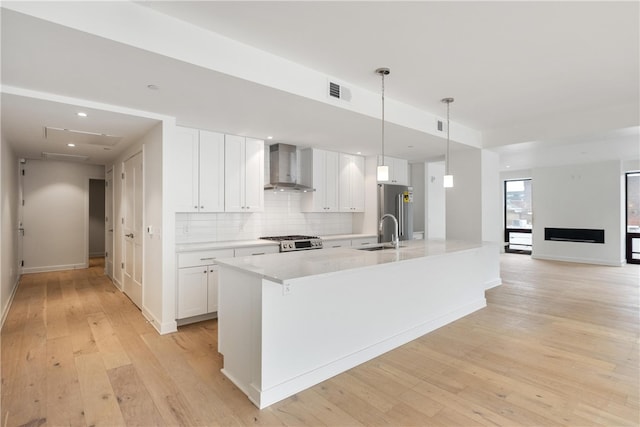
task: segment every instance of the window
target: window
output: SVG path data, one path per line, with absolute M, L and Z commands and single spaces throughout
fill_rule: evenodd
M 531 193 L 531 179 L 521 179 L 505 181 L 504 192 L 505 220 L 505 248 L 507 252 L 531 253 L 532 243 L 532 227 L 533 215 Z

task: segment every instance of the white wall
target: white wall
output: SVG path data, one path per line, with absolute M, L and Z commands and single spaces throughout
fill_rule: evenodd
M 413 231 L 422 231 L 426 233 L 425 220 L 426 222 L 426 194 L 427 190 L 426 185 L 426 179 L 425 175 L 426 171 L 426 163 L 413 163 L 409 165 L 409 185 L 413 187 L 413 203 L 414 207 L 413 212 Z
M 1 321 L 0 325 L 3 325 L 16 289 L 20 275 L 18 243 L 19 214 L 18 209 L 19 204 L 18 181 L 19 172 L 18 159 L 9 143 L 2 138 L 0 142 L 0 228 L 1 232 L 0 247 L 0 309 Z
M 24 198 L 23 219 L 25 231 L 24 238 L 24 273 L 80 268 L 86 268 L 88 260 L 88 220 L 89 178 L 104 179 L 104 166 L 67 162 L 33 159 L 29 159 L 24 166 L 25 174 L 23 178 L 24 186 Z
M 425 239 L 446 239 L 446 190 L 443 186 L 443 180 L 445 167 L 443 162 L 434 162 L 432 163 L 427 163 L 426 168 L 425 177 L 427 182 L 426 205 L 426 220 Z
M 450 171 L 454 178 L 454 188 L 446 188 L 446 239 L 482 241 L 482 183 L 480 178 L 482 174 L 481 169 L 481 152 L 478 148 L 451 152 L 450 163 Z
M 499 170 L 499 154 L 488 150 L 481 150 L 481 186 L 482 195 L 481 199 L 482 207 L 482 240 L 489 242 L 501 242 L 503 239 L 503 229 L 501 220 L 503 213 L 503 209 L 501 209 L 501 184 Z
M 114 281 L 122 290 L 123 274 L 121 266 L 123 254 L 122 248 L 123 238 L 122 218 L 124 213 L 122 178 L 124 163 L 127 159 L 139 152 L 143 152 L 143 228 L 144 232 L 143 249 L 143 277 L 142 312 L 161 333 L 175 331 L 175 307 L 166 315 L 164 308 L 166 304 L 175 305 L 175 285 L 174 281 L 167 283 L 163 277 L 163 237 L 164 233 L 163 222 L 163 154 L 163 123 L 159 122 L 151 130 L 119 157 L 113 165 L 114 175 Z M 173 287 L 170 291 L 165 290 L 166 286 Z M 166 294 L 170 296 L 165 302 Z M 171 250 L 176 251 L 172 244 Z
M 536 258 L 610 265 L 620 265 L 624 263 L 624 195 L 622 163 L 617 161 L 532 169 L 533 243 L 532 257 Z M 605 244 L 549 241 L 544 240 L 544 227 L 600 229 L 605 229 Z

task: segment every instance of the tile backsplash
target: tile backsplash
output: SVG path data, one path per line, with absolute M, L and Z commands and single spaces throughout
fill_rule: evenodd
M 267 191 L 265 195 L 265 207 L 264 212 L 249 213 L 176 213 L 176 243 L 180 244 L 184 243 L 218 241 L 241 240 L 251 240 L 263 236 L 299 234 L 315 235 L 350 234 L 353 228 L 352 220 L 354 213 L 301 213 L 301 200 L 303 193 L 286 192 L 278 193 Z

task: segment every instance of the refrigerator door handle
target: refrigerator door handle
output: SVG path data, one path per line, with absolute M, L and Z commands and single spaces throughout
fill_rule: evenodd
M 399 228 L 398 233 L 397 239 L 400 240 L 400 236 L 404 236 L 404 213 L 403 198 L 403 194 L 401 193 L 397 195 L 398 213 Z

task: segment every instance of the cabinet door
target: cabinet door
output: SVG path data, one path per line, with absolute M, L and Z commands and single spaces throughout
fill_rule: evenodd
M 325 166 L 324 171 L 324 203 L 326 210 L 324 211 L 335 212 L 339 210 L 339 185 L 340 163 L 340 154 L 336 152 L 326 152 Z
M 177 318 L 182 319 L 207 313 L 207 302 L 208 270 L 208 266 L 198 266 L 178 269 L 177 313 Z
M 343 212 L 360 212 L 364 211 L 364 158 L 360 156 L 341 154 L 340 159 L 340 174 L 339 209 Z
M 245 167 L 244 156 L 244 137 L 229 135 L 225 135 L 225 150 L 224 154 L 225 162 L 224 183 L 225 189 L 224 193 L 225 201 L 225 212 L 243 212 L 244 202 L 245 173 L 244 172 Z
M 197 212 L 199 208 L 198 191 L 199 193 L 199 177 L 198 156 L 199 134 L 198 129 L 193 129 L 180 127 L 176 127 L 176 131 L 174 135 L 174 140 L 172 144 L 172 164 L 175 169 L 174 179 L 172 183 L 172 191 L 175 196 L 175 212 Z
M 199 207 L 200 212 L 224 212 L 224 176 L 225 172 L 224 165 L 224 136 L 223 134 L 206 131 L 200 131 L 199 158 Z
M 246 138 L 244 154 L 245 154 L 244 161 L 245 180 L 244 181 L 244 208 L 240 211 L 251 212 L 259 212 L 264 210 L 264 141 L 250 138 Z
M 207 285 L 207 313 L 218 312 L 218 265 L 207 265 L 208 270 Z
M 343 212 L 351 212 L 351 167 L 350 169 L 352 155 L 340 154 L 339 165 L 340 170 L 339 177 L 339 210 Z
M 350 169 L 351 185 L 351 205 L 353 212 L 364 212 L 365 204 L 365 187 L 364 176 L 365 161 L 363 157 L 359 156 L 353 156 Z
M 408 161 L 403 159 L 392 158 L 391 177 L 392 183 L 398 185 L 408 185 Z

